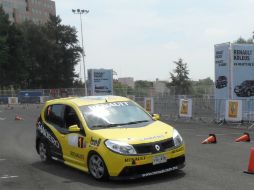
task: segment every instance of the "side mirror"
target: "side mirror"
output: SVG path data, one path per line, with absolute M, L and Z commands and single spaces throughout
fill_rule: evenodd
M 78 125 L 73 125 L 69 127 L 68 130 L 70 132 L 80 132 L 80 127 L 79 129 Z
M 160 115 L 158 114 L 152 114 L 152 118 L 155 120 L 160 120 Z

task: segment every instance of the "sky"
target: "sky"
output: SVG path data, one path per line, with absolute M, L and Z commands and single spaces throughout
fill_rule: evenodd
M 117 73 L 116 78 L 127 77 L 134 77 L 134 80 L 148 80 L 153 81 L 157 78 L 160 80 L 170 80 L 169 73 L 174 71 L 175 65 L 173 62 L 182 58 L 189 70 L 189 76 L 191 80 L 203 79 L 209 77 L 214 80 L 214 45 L 220 43 L 236 41 L 240 36 L 244 38 L 251 38 L 254 30 L 254 0 L 144 0 L 55 0 L 57 14 L 61 17 L 63 24 L 69 25 L 75 27 L 78 32 L 78 37 L 81 43 L 80 23 L 79 16 L 72 13 L 71 9 L 84 9 L 89 10 L 89 14 L 83 15 L 83 28 L 84 44 L 86 55 L 86 69 L 112 69 Z M 75 69 L 79 72 L 80 66 Z

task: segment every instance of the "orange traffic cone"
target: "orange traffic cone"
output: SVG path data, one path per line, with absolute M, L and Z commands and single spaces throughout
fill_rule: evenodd
M 235 142 L 250 142 L 250 137 L 249 133 L 243 133 L 245 134 L 235 140 Z
M 244 173 L 253 174 L 254 174 L 254 148 L 251 148 L 250 156 L 248 168 L 248 171 L 244 171 Z
M 209 134 L 209 137 L 202 142 L 202 144 L 212 144 L 217 143 L 217 142 L 215 134 Z
M 15 118 L 15 120 L 23 120 L 23 118 L 18 115 L 16 115 Z

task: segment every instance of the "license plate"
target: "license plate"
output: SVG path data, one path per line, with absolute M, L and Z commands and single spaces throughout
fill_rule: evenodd
M 158 156 L 154 156 L 153 159 L 153 165 L 155 165 L 167 162 L 167 157 L 164 155 L 160 155 Z

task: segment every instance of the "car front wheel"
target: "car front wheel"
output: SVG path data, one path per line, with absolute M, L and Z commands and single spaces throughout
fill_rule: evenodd
M 104 180 L 108 178 L 108 172 L 105 164 L 102 158 L 97 154 L 92 154 L 89 158 L 88 164 L 89 170 L 89 172 L 92 176 L 93 177 L 97 180 Z

